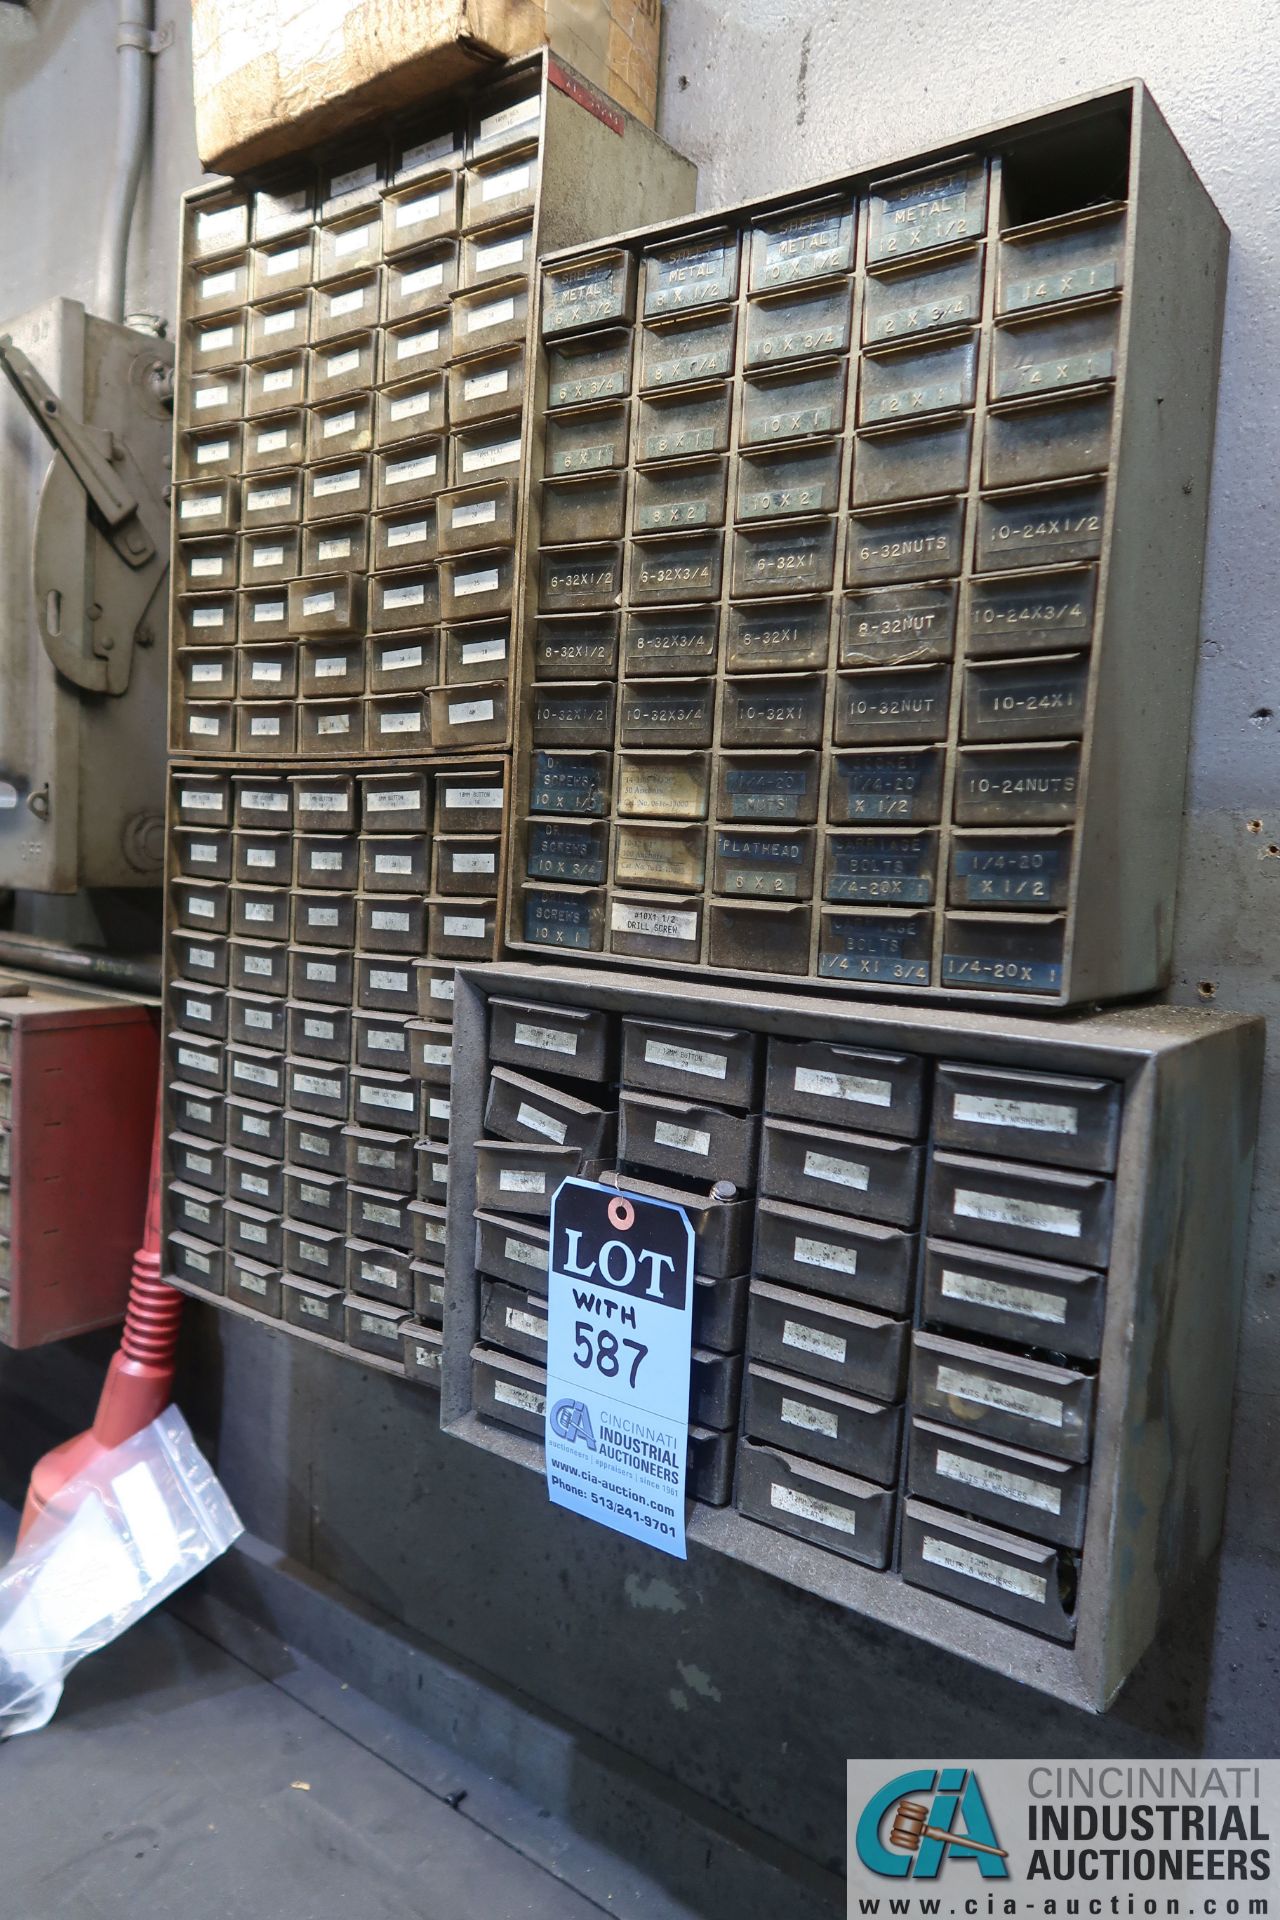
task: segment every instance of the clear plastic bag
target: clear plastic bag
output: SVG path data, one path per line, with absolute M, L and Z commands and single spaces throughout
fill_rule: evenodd
M 11 1560 L 0 1572 L 0 1737 L 43 1728 L 57 1708 L 66 1674 L 82 1657 L 108 1644 L 227 1549 L 244 1528 L 177 1409 L 172 1406 L 147 1427 L 67 1483 L 54 1505 L 36 1521 Z

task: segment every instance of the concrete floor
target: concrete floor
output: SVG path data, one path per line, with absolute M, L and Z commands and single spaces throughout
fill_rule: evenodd
M 0 1747 L 0 1913 L 26 1920 L 362 1920 L 592 1920 L 602 1912 L 673 1916 L 677 1911 L 663 1895 L 651 1899 L 635 1874 L 579 1847 L 509 1790 L 475 1776 L 437 1744 L 405 1729 L 334 1681 L 290 1666 L 292 1689 L 272 1680 L 163 1611 L 75 1670 L 51 1727 Z

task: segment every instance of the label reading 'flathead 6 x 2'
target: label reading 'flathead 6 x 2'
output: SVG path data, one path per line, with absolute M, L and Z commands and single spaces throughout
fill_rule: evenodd
M 548 1282 L 548 1343 L 545 1442 L 548 1492 L 552 1502 L 679 1558 L 685 1558 L 684 1500 L 689 1419 L 693 1259 L 693 1233 L 683 1209 L 571 1177 L 560 1185 L 552 1204 Z

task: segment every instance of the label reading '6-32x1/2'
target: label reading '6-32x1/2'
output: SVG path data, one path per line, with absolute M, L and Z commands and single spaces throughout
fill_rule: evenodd
M 548 1285 L 548 1364 L 545 1441 L 548 1493 L 552 1502 L 680 1558 L 685 1558 L 684 1506 L 691 1356 L 693 1233 L 683 1209 L 571 1177 L 560 1185 L 552 1204 Z

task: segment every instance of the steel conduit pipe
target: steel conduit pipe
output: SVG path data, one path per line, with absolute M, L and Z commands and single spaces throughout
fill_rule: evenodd
M 120 0 L 116 44 L 118 59 L 118 112 L 113 167 L 105 205 L 98 277 L 98 312 L 106 319 L 122 323 L 125 317 L 125 284 L 129 237 L 143 162 L 148 144 L 151 117 L 153 0 Z

